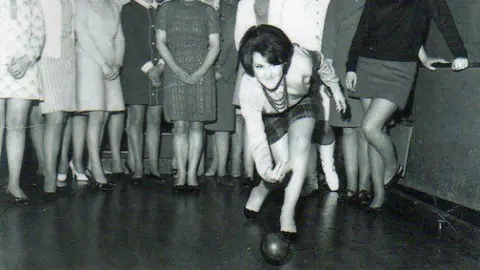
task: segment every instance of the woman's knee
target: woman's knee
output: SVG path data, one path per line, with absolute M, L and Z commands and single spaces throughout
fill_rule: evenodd
M 148 106 L 146 118 L 147 118 L 147 124 L 158 125 L 162 124 L 161 123 L 162 117 L 162 106 Z
M 185 121 L 176 121 L 174 122 L 174 126 L 173 133 L 176 134 L 184 134 L 188 133 L 188 126 L 189 126 L 187 122 Z
M 368 121 L 364 121 L 362 125 L 362 126 L 361 130 L 364 136 L 367 140 L 370 140 L 375 137 L 375 134 L 380 133 L 382 127 L 379 127 Z
M 63 112 L 54 112 L 46 114 L 46 125 L 49 126 L 63 126 L 65 121 L 65 113 Z
M 190 131 L 193 132 L 203 132 L 203 123 L 201 122 L 191 122 L 190 125 Z

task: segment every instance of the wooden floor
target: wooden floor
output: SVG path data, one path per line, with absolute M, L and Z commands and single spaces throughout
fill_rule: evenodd
M 278 269 L 265 263 L 259 251 L 261 235 L 279 230 L 278 220 L 283 196 L 281 191 L 273 193 L 266 202 L 257 221 L 247 221 L 242 214 L 248 192 L 242 189 L 239 183 L 232 189 L 216 183 L 213 178 L 206 178 L 201 187 L 200 196 L 173 195 L 171 191 L 172 179 L 166 184 L 159 184 L 148 178 L 142 186 L 131 186 L 125 176 L 113 192 L 108 193 L 91 190 L 88 186 L 73 183 L 71 187 L 61 192 L 61 197 L 54 203 L 45 203 L 37 190 L 28 190 L 31 201 L 29 206 L 16 206 L 11 204 L 5 194 L 0 195 L 0 270 L 23 269 L 29 270 L 44 269 L 207 269 Z M 337 193 L 324 191 L 315 197 L 300 200 L 296 217 L 300 238 L 292 244 L 292 258 L 280 269 L 480 269 L 480 259 L 473 250 L 466 249 L 458 242 L 425 232 L 420 224 L 413 223 L 390 211 L 378 214 L 367 213 L 364 208 L 339 200 Z

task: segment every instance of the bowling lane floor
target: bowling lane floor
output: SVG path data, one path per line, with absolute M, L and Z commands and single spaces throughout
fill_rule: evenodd
M 122 269 L 278 269 L 265 263 L 259 250 L 261 235 L 279 230 L 278 220 L 283 196 L 282 191 L 273 193 L 265 203 L 258 220 L 254 222 L 245 220 L 242 210 L 249 192 L 242 189 L 239 183 L 233 188 L 228 188 L 216 183 L 213 178 L 206 178 L 201 187 L 201 192 L 199 196 L 173 195 L 171 191 L 172 179 L 166 184 L 158 184 L 148 179 L 142 186 L 132 186 L 126 181 L 120 181 L 114 191 L 109 193 L 90 190 L 87 186 L 78 184 L 62 192 L 59 199 L 51 204 L 43 202 L 37 191 L 28 191 L 31 201 L 29 206 L 15 206 L 9 203 L 6 195 L 0 194 L 0 270 L 70 269 L 107 270 Z M 421 225 L 413 223 L 390 211 L 377 214 L 368 213 L 362 208 L 339 200 L 337 193 L 323 191 L 318 196 L 300 200 L 296 215 L 297 225 L 300 234 L 299 239 L 291 245 L 292 257 L 281 269 L 480 269 L 480 258 L 477 251 L 465 248 L 459 242 L 438 236 L 422 229 Z

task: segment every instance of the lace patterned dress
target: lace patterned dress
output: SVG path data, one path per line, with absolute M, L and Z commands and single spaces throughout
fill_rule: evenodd
M 45 39 L 45 31 L 42 10 L 39 2 L 30 0 L 0 0 L 0 32 L 2 35 L 0 39 L 0 99 L 13 98 L 35 100 L 42 98 L 39 92 L 38 67 L 37 60 L 40 55 Z M 33 65 L 28 68 L 24 76 L 20 79 L 16 79 L 8 72 L 7 67 L 12 58 L 17 57 L 26 56 L 34 60 Z
M 193 73 L 200 67 L 208 52 L 209 41 L 208 36 L 214 33 L 219 33 L 219 27 L 218 16 L 215 10 L 210 6 L 199 1 L 191 2 L 180 1 L 172 1 L 162 5 L 157 16 L 157 29 L 161 30 L 166 32 L 166 40 L 167 46 L 175 61 L 179 66 L 189 74 Z M 185 84 L 174 74 L 167 64 L 163 74 L 164 100 L 166 112 L 171 120 L 176 121 L 216 121 L 216 94 L 214 72 L 213 65 L 198 84 L 192 85 Z

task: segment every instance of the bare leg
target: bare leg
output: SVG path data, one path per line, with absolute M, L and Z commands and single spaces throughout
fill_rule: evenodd
M 37 161 L 38 162 L 37 175 L 45 175 L 45 158 L 44 147 L 44 125 L 45 123 L 44 118 L 40 110 L 40 105 L 36 104 L 31 107 L 29 117 L 30 125 L 29 132 L 32 143 L 35 150 Z
M 197 176 L 202 176 L 205 174 L 205 170 L 206 164 L 205 165 L 206 155 L 205 148 L 203 147 L 205 144 L 205 130 L 202 130 L 202 140 L 203 140 L 202 144 L 202 148 L 201 152 L 200 159 L 197 166 Z
M 131 168 L 135 171 L 132 174 L 132 178 L 141 178 L 143 175 L 143 143 L 144 139 L 143 132 L 144 123 L 145 107 L 144 105 L 129 105 L 129 127 L 127 133 L 130 143 L 131 148 L 130 149 L 131 153 L 130 154 L 134 161 Z
M 72 123 L 72 118 L 69 114 L 69 116 L 67 116 L 66 124 L 63 133 L 62 140 L 62 144 L 60 154 L 60 158 L 58 166 L 58 172 L 56 173 L 66 175 L 68 170 L 68 164 L 69 160 L 68 157 L 70 146 L 71 141 L 73 124 Z
M 358 144 L 357 153 L 358 157 L 359 175 L 359 190 L 363 190 L 370 191 L 371 187 L 371 181 L 370 177 L 371 175 L 370 168 L 370 164 L 368 156 L 368 143 L 364 135 L 361 127 L 356 128 L 357 136 L 357 146 Z
M 202 122 L 190 122 L 189 133 L 189 144 L 188 167 L 188 175 L 187 179 L 188 185 L 193 186 L 198 186 L 197 176 L 197 172 L 201 157 L 204 144 L 204 131 Z
M 101 183 L 109 183 L 105 177 L 102 166 L 100 158 L 101 137 L 102 129 L 103 125 L 104 127 L 105 112 L 101 111 L 93 111 L 89 113 L 88 125 L 87 136 L 87 142 L 88 150 L 92 168 L 92 173 L 94 178 L 96 182 Z
M 61 140 L 61 135 L 63 127 L 64 122 L 65 114 L 64 112 L 54 112 L 46 114 L 46 120 L 43 148 L 44 146 L 45 169 L 44 192 L 56 192 L 57 168 L 57 160 L 60 148 Z
M 216 136 L 215 132 L 214 134 L 210 135 L 207 136 L 210 137 L 210 144 L 207 143 L 207 147 L 209 144 L 212 149 L 212 160 L 209 167 L 206 172 L 205 175 L 205 176 L 210 177 L 215 175 L 218 168 L 218 152 L 216 140 L 217 140 Z
M 6 108 L 6 100 L 4 99 L 0 99 L 0 157 L 1 157 L 3 145 L 3 137 L 5 129 Z
M 121 144 L 124 128 L 125 112 L 112 112 L 109 121 L 108 126 L 110 146 L 112 158 L 112 173 L 123 173 L 123 168 L 121 162 Z
M 162 112 L 163 106 L 147 106 L 147 113 L 146 117 L 147 121 L 146 139 L 149 168 L 150 174 L 160 177 L 159 162 L 160 141 L 161 135 L 161 126 Z
M 318 183 L 317 162 L 317 149 L 316 144 L 311 144 L 310 150 L 309 153 L 309 158 L 308 162 L 307 169 L 306 181 L 303 186 L 301 196 L 307 196 L 311 194 L 316 190 L 318 190 Z
M 285 190 L 285 196 L 280 218 L 280 225 L 281 231 L 290 232 L 297 232 L 297 230 L 294 219 L 295 209 L 307 172 L 311 142 L 311 138 L 315 124 L 315 119 L 311 118 L 302 118 L 292 123 L 289 128 L 288 137 L 289 162 L 292 169 L 292 176 Z
M 111 114 L 111 112 L 103 111 L 104 114 L 101 128 L 100 129 L 100 136 L 99 143 L 100 147 L 99 154 L 100 158 L 100 162 L 101 164 L 102 149 L 104 136 L 107 124 L 109 122 Z M 90 173 L 92 170 L 92 161 L 90 156 L 89 154 L 87 166 L 87 169 Z M 103 170 L 103 174 L 106 174 L 106 170 L 104 168 Z M 88 132 L 87 135 L 88 136 Z M 87 138 L 88 141 L 88 137 Z
M 354 195 L 358 190 L 358 177 L 359 167 L 358 152 L 357 133 L 356 128 L 343 128 L 342 145 L 343 143 L 343 152 L 345 168 L 347 179 L 347 196 L 350 197 Z
M 85 171 L 83 163 L 83 155 L 84 151 L 86 134 L 87 130 L 87 125 L 88 115 L 78 114 L 73 116 L 73 138 L 72 136 L 73 144 L 73 158 L 72 162 L 74 166 L 76 171 L 80 173 L 84 173 Z
M 187 176 L 186 168 L 187 160 L 189 152 L 188 126 L 188 122 L 184 121 L 174 121 L 174 135 L 173 139 L 174 147 L 174 156 L 176 160 L 177 168 L 178 171 L 176 181 L 174 185 L 178 186 L 185 185 Z
M 369 157 L 372 167 L 372 178 L 374 193 L 374 198 L 370 205 L 373 208 L 379 207 L 384 203 L 385 194 L 384 183 L 385 179 L 390 178 L 395 174 L 398 164 L 395 154 L 393 144 L 390 138 L 383 128 L 388 119 L 390 118 L 397 108 L 395 104 L 387 100 L 381 99 L 362 99 L 362 105 L 366 111 L 362 127 L 363 132 L 370 146 L 369 151 Z
M 246 204 L 245 208 L 252 211 L 259 212 L 262 205 L 269 192 L 281 186 L 278 184 L 274 184 L 261 180 L 258 186 L 254 187 L 251 192 Z M 270 145 L 271 152 L 275 163 L 283 162 L 287 162 L 289 153 L 288 146 L 288 134 L 285 134 L 281 139 Z
M 134 173 L 135 164 L 134 155 L 133 157 L 132 142 L 131 137 L 129 134 L 130 130 L 133 128 L 132 121 L 132 111 L 131 106 L 133 105 L 131 105 L 127 107 L 127 116 L 126 127 L 127 137 L 128 151 L 126 163 L 128 169 L 130 174 Z
M 215 133 L 215 137 L 218 160 L 218 167 L 217 165 L 218 171 L 218 176 L 225 176 L 226 174 L 226 165 L 228 157 L 229 148 L 230 140 L 230 132 L 218 131 L 216 132 Z
M 235 178 L 242 176 L 241 168 L 242 162 L 241 163 L 242 157 L 244 127 L 243 118 L 241 115 L 236 115 L 236 122 L 235 131 L 231 137 L 232 142 L 231 161 L 232 167 L 231 172 L 231 176 Z
M 26 129 L 25 128 L 28 115 L 28 111 L 30 104 L 30 100 L 14 99 L 8 99 L 6 106 L 6 125 L 7 129 L 6 142 L 7 157 L 9 173 L 8 191 L 14 196 L 18 198 L 26 198 L 25 193 L 20 189 L 19 181 L 23 160 L 25 144 Z
M 247 127 L 245 125 L 244 132 L 244 143 L 243 152 L 245 171 L 245 177 L 248 178 L 253 179 L 254 171 L 254 162 L 251 148 L 249 142 Z

